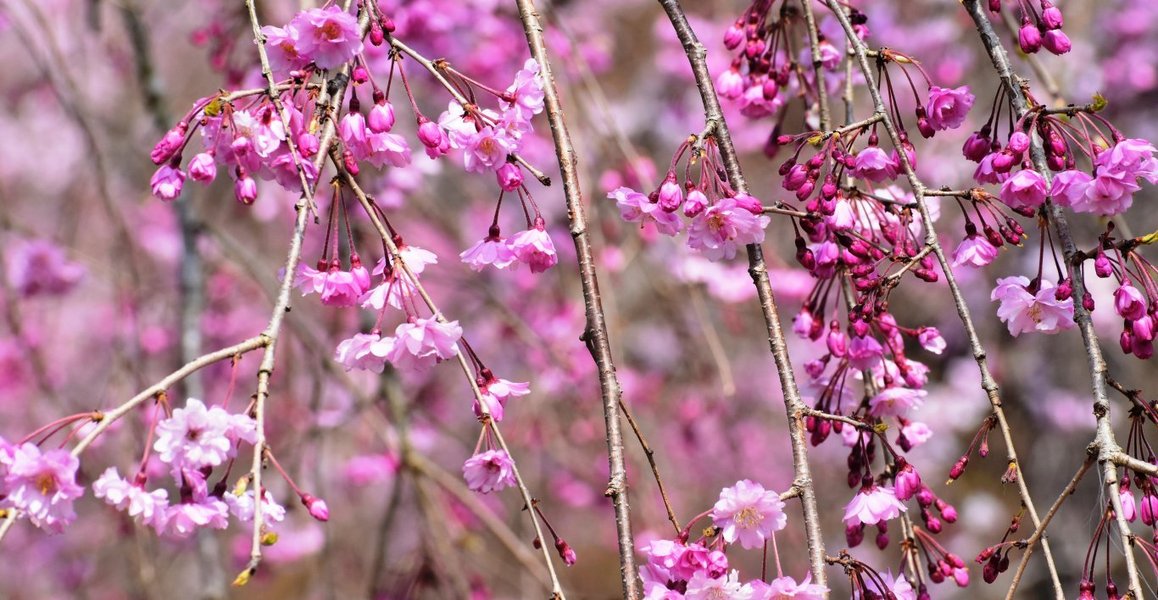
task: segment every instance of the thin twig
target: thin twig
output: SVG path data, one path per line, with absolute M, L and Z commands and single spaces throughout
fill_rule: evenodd
M 793 488 L 798 491 L 802 506 L 811 575 L 815 584 L 826 585 L 827 580 L 824 565 L 824 546 L 819 513 L 807 453 L 807 442 L 804 435 L 803 411 L 807 408 L 800 396 L 789 357 L 786 343 L 771 287 L 761 245 L 749 244 L 746 248 L 749 260 L 749 270 L 758 294 L 767 329 L 769 343 L 779 377 L 788 423 L 794 470 Z M 659 0 L 673 26 L 689 60 L 704 107 L 706 124 L 714 125 L 712 129 L 731 187 L 738 193 L 747 192 L 747 186 L 706 62 L 706 49 L 696 36 L 678 0 Z
M 1017 472 L 1017 485 L 1020 498 L 1035 528 L 1041 525 L 1018 459 L 1011 430 L 1003 409 L 998 386 L 989 369 L 985 352 L 973 322 L 972 317 L 949 261 L 937 237 L 935 227 L 925 199 L 927 188 L 918 178 L 903 148 L 896 125 L 887 115 L 887 110 L 878 88 L 872 67 L 869 63 L 865 46 L 853 29 L 848 17 L 837 0 L 825 0 L 826 4 L 842 26 L 866 83 L 876 111 L 885 115 L 882 123 L 895 147 L 903 169 L 914 195 L 924 228 L 926 245 L 932 249 L 944 274 L 958 313 L 970 343 L 970 347 L 981 376 L 982 385 L 996 417 L 1006 446 L 1009 462 Z M 1064 593 L 1048 541 L 1042 539 L 1043 554 L 1050 572 L 1057 598 L 1064 599 Z

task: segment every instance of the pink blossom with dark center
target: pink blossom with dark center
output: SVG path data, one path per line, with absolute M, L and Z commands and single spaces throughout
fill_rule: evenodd
M 513 462 L 504 450 L 487 450 L 474 455 L 465 461 L 463 468 L 463 474 L 468 486 L 471 490 L 485 494 L 511 487 L 516 485 Z
M 963 123 L 974 102 L 975 98 L 967 86 L 950 89 L 934 86 L 930 86 L 928 101 L 925 108 L 930 125 L 936 130 L 955 129 Z
M 308 65 L 310 61 L 301 55 L 299 48 L 299 31 L 292 22 L 284 28 L 269 26 L 262 27 L 261 31 L 266 40 L 265 45 L 271 68 L 278 75 L 285 75 L 294 70 L 299 70 Z

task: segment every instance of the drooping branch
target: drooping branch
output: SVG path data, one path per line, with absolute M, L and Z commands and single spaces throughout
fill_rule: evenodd
M 1003 409 L 999 388 L 988 367 L 987 356 L 973 322 L 972 316 L 945 252 L 941 246 L 925 198 L 927 188 L 917 176 L 903 147 L 897 127 L 890 117 L 878 88 L 865 45 L 853 29 L 848 17 L 837 0 L 824 0 L 844 30 L 858 66 L 864 77 L 876 112 L 883 114 L 882 123 L 897 152 L 901 165 L 915 198 L 925 234 L 925 245 L 931 249 L 943 271 L 959 317 L 965 330 L 973 356 L 980 372 L 982 387 L 988 398 L 1006 446 L 1009 463 L 1016 472 L 1019 497 L 1036 529 L 1041 524 L 1018 459 L 1011 429 Z M 1041 545 L 1057 598 L 1064 599 L 1064 593 L 1048 542 L 1044 538 Z
M 1096 427 L 1095 441 L 1108 495 L 1116 517 L 1116 522 L 1125 557 L 1130 591 L 1136 599 L 1144 596 L 1133 551 L 1133 538 L 1121 504 L 1117 464 L 1112 458 L 1121 453 L 1111 425 L 1111 410 L 1107 393 L 1107 366 L 1090 314 L 1081 301 L 1087 291 L 1082 263 L 1073 261 L 1078 251 L 1073 239 L 1067 218 L 1062 207 L 1047 200 L 1046 208 L 1063 249 L 1064 258 L 1073 282 L 1074 316 L 1085 347 L 1091 379 Z M 964 6 L 977 27 L 981 41 L 997 72 L 1013 106 L 1016 118 L 1021 118 L 1031 110 L 1023 88 L 1028 83 L 1014 73 L 1003 45 L 979 0 L 964 0 Z M 1044 178 L 1047 189 L 1051 184 L 1052 176 L 1046 160 L 1042 140 L 1036 135 L 1032 135 L 1029 152 L 1036 171 Z
M 815 583 L 826 585 L 823 536 L 820 526 L 820 518 L 807 453 L 804 424 L 804 413 L 807 408 L 800 396 L 788 353 L 787 346 L 770 283 L 762 249 L 759 244 L 749 244 L 746 248 L 749 260 L 749 271 L 757 291 L 768 334 L 768 340 L 779 377 L 788 423 L 794 470 L 793 489 L 798 491 L 801 502 L 812 578 Z M 687 55 L 703 103 L 708 134 L 715 138 L 730 186 L 738 193 L 747 193 L 747 185 L 706 63 L 706 49 L 694 33 L 678 0 L 660 0 Z
M 545 96 L 546 114 L 549 121 L 566 198 L 571 236 L 575 247 L 585 307 L 586 325 L 582 337 L 598 368 L 602 404 L 606 427 L 609 467 L 609 481 L 605 493 L 614 505 L 622 589 L 625 598 L 634 599 L 641 596 L 638 567 L 635 562 L 633 537 L 631 528 L 627 478 L 619 410 L 622 392 L 615 370 L 608 331 L 600 294 L 593 250 L 588 231 L 577 167 L 577 159 L 567 126 L 543 35 L 543 30 L 533 0 L 515 0 L 532 56 L 539 64 Z

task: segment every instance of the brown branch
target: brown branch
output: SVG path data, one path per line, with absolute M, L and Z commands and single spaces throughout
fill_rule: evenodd
M 749 260 L 749 271 L 757 290 L 767 329 L 769 343 L 780 381 L 788 424 L 795 478 L 793 486 L 800 494 L 812 578 L 817 584 L 826 585 L 827 578 L 824 568 L 824 547 L 819 514 L 808 461 L 802 414 L 806 407 L 800 396 L 788 354 L 786 342 L 770 284 L 762 249 L 759 244 L 750 244 L 746 247 Z M 669 18 L 685 50 L 698 87 L 705 112 L 705 120 L 715 138 L 731 187 L 739 193 L 747 192 L 747 185 L 706 64 L 706 50 L 693 31 L 682 8 L 677 0 L 659 0 Z

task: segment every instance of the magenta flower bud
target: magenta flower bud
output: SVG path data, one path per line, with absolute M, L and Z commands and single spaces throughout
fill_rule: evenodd
M 1149 342 L 1154 341 L 1154 319 L 1149 315 L 1145 315 L 1139 319 L 1133 321 L 1132 328 L 1135 340 L 1143 340 Z
M 941 520 L 936 517 L 932 515 L 927 515 L 927 518 L 925 520 L 926 529 L 935 534 L 940 533 L 943 529 L 943 525 Z
M 1096 307 L 1095 301 L 1091 293 L 1088 290 L 1084 292 L 1082 299 L 1082 304 L 1085 309 L 1090 312 L 1094 311 Z
M 1042 13 L 1042 20 L 1047 28 L 1052 30 L 1061 29 L 1065 23 L 1061 11 L 1048 0 L 1041 1 Z
M 376 20 L 372 20 L 369 35 L 371 44 L 376 47 L 381 46 L 385 40 L 385 35 L 380 23 Z
M 372 106 L 367 119 L 367 124 L 370 130 L 376 133 L 390 132 L 395 122 L 395 112 L 391 103 L 385 100 Z
M 995 13 L 999 13 L 1001 9 L 1001 0 L 988 0 L 988 7 L 990 11 Z
M 1126 354 L 1129 355 L 1133 353 L 1133 338 L 1131 328 L 1127 327 L 1121 332 L 1119 340 L 1121 350 Z
M 697 189 L 692 189 L 688 194 L 686 200 L 683 205 L 683 214 L 689 218 L 693 218 L 704 212 L 707 206 L 707 197 L 703 192 Z
M 257 194 L 257 186 L 254 179 L 239 169 L 239 176 L 234 185 L 235 198 L 241 203 L 247 205 L 251 205 L 256 200 Z
M 846 530 L 845 532 L 847 545 L 851 548 L 858 546 L 863 540 L 865 527 L 863 523 L 854 524 L 850 523 L 846 525 Z
M 1128 282 L 1124 282 L 1115 292 L 1115 310 L 1119 315 L 1125 319 L 1134 320 L 1141 319 L 1146 313 L 1146 298 L 1139 290 Z
M 1042 40 L 1042 44 L 1047 50 L 1056 55 L 1060 55 L 1068 53 L 1072 48 L 1072 43 L 1066 34 L 1059 29 L 1054 29 L 1046 32 Z
M 187 123 L 181 121 L 172 129 L 167 132 L 157 143 L 150 153 L 150 157 L 154 164 L 160 165 L 172 159 L 183 146 L 188 127 Z
M 733 65 L 732 67 L 720 73 L 715 82 L 718 94 L 722 97 L 734 100 L 743 96 L 746 87 L 744 78 L 741 74 L 737 66 Z
M 745 33 L 741 23 L 739 22 L 735 22 L 724 32 L 724 45 L 729 50 L 735 50 L 745 39 Z
M 990 560 L 983 566 L 983 580 L 988 584 L 992 584 L 997 578 L 999 574 L 996 561 Z
M 834 356 L 840 358 L 845 356 L 847 352 L 848 342 L 847 338 L 843 332 L 834 327 L 830 331 L 826 340 L 826 345 L 830 353 Z
M 306 507 L 310 515 L 317 520 L 324 522 L 329 520 L 329 512 L 328 507 L 325 501 L 310 494 L 306 493 L 301 495 L 301 501 Z
M 1030 145 L 1030 139 L 1028 135 L 1022 131 L 1018 131 L 1013 133 L 1010 137 L 1006 148 L 1016 155 L 1020 155 L 1027 151 Z
M 762 204 L 759 200 L 747 193 L 741 193 L 734 196 L 733 199 L 738 207 L 743 209 L 755 215 L 760 215 L 764 212 Z
M 345 150 L 343 153 L 343 165 L 350 174 L 356 176 L 361 171 L 358 163 L 351 150 Z
M 920 491 L 922 484 L 919 474 L 911 465 L 905 462 L 898 472 L 895 478 L 895 489 L 898 500 L 907 501 Z
M 1139 515 L 1143 523 L 1148 526 L 1154 526 L 1158 512 L 1158 496 L 1151 494 L 1147 494 L 1142 497 L 1140 508 Z
M 524 183 L 524 177 L 521 168 L 517 164 L 510 162 L 505 162 L 496 171 L 496 177 L 501 188 L 505 191 L 512 192 L 518 189 Z
M 936 131 L 926 116 L 919 116 L 917 122 L 918 131 L 919 131 L 923 138 L 928 139 L 935 135 Z
M 779 91 L 779 87 L 774 78 L 769 77 L 764 82 L 762 88 L 762 93 L 764 98 L 769 101 L 774 100 Z
M 420 116 L 417 136 L 422 144 L 428 148 L 435 148 L 439 146 L 446 136 L 438 124 Z
M 316 134 L 306 132 L 302 132 L 297 138 L 297 147 L 302 157 L 310 157 L 315 155 L 320 148 L 320 142 Z
M 884 550 L 888 547 L 889 543 L 889 537 L 887 533 L 882 531 L 877 534 L 875 541 L 876 545 L 880 550 Z
M 969 160 L 976 162 L 980 162 L 989 152 L 991 141 L 983 130 L 973 133 L 966 141 L 962 149 L 963 155 Z
M 781 185 L 788 191 L 797 191 L 808 179 L 808 171 L 805 166 L 797 164 L 790 167 Z
M 938 506 L 942 517 L 947 523 L 953 523 L 957 521 L 958 515 L 955 507 L 946 503 L 942 506 Z
M 754 59 L 764 52 L 766 45 L 765 41 L 760 38 L 748 40 L 744 50 L 746 56 L 750 59 Z
M 958 568 L 953 571 L 953 577 L 955 582 L 958 586 L 964 588 L 969 586 L 969 574 L 967 570 L 962 568 Z
M 1064 301 L 1072 297 L 1073 289 L 1072 278 L 1067 277 L 1059 282 L 1055 290 L 1055 299 L 1059 301 Z
M 1018 34 L 1018 39 L 1019 45 L 1022 51 L 1027 54 L 1032 54 L 1037 52 L 1042 46 L 1042 36 L 1040 31 L 1037 26 L 1031 23 L 1027 17 L 1023 22 Z
M 951 470 L 949 476 L 949 480 L 953 481 L 962 476 L 969 462 L 969 457 L 967 455 L 961 457 L 954 465 Z
M 556 539 L 555 546 L 561 558 L 567 566 L 571 566 L 575 564 L 577 560 L 577 556 L 574 550 L 567 542 L 560 538 Z
M 1152 341 L 1142 340 L 1135 338 L 1133 341 L 1132 352 L 1136 358 L 1144 360 L 1151 358 L 1154 353 L 1154 345 Z
M 1113 272 L 1111 262 L 1105 253 L 1099 250 L 1094 262 L 1095 272 L 1099 277 L 1104 278 L 1109 277 Z
M 815 189 L 815 180 L 811 179 L 807 179 L 800 187 L 796 189 L 795 194 L 798 200 L 803 200 L 809 197 Z
M 188 171 L 189 177 L 195 181 L 208 184 L 215 179 L 217 172 L 216 162 L 212 154 L 207 152 L 195 155 L 190 161 L 188 167 Z
M 683 191 L 680 185 L 677 183 L 675 174 L 669 171 L 658 190 L 657 200 L 661 209 L 667 212 L 674 212 L 679 209 L 683 201 Z
M 351 74 L 351 80 L 358 84 L 362 84 L 369 80 L 369 76 L 367 70 L 362 66 L 360 65 L 355 68 Z
M 1015 159 L 1012 153 L 1003 150 L 995 155 L 991 163 L 994 170 L 999 173 L 1008 173 L 1017 161 Z

